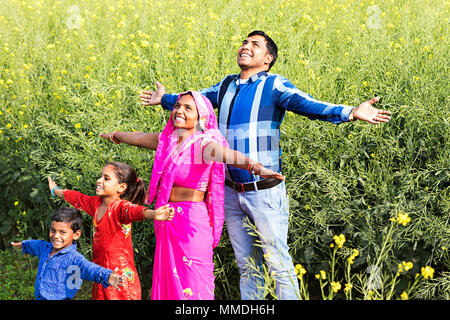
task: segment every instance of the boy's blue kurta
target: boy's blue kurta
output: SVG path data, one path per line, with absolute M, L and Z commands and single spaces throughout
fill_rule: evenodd
M 39 300 L 60 300 L 73 298 L 81 286 L 83 280 L 99 282 L 106 287 L 110 285 L 108 280 L 112 270 L 107 269 L 89 261 L 80 253 L 76 249 L 76 243 L 62 250 L 49 257 L 53 247 L 50 242 L 39 240 L 26 240 L 22 242 L 22 252 L 36 256 L 40 259 L 35 285 L 35 297 Z

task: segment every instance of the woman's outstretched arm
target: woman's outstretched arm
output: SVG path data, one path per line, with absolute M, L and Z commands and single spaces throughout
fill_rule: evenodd
M 159 142 L 159 133 L 132 132 L 125 132 L 115 131 L 111 133 L 101 133 L 99 136 L 107 140 L 109 140 L 117 144 L 124 143 L 133 146 L 141 147 L 153 150 L 156 150 Z
M 265 168 L 262 164 L 247 157 L 245 155 L 238 151 L 230 149 L 221 145 L 216 142 L 211 142 L 204 148 L 203 157 L 204 161 L 213 161 L 222 162 L 229 165 L 242 169 L 247 170 L 264 178 L 274 178 L 282 180 L 285 180 L 285 176 L 272 170 Z

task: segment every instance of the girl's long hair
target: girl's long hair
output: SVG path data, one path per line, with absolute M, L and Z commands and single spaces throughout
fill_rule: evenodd
M 106 164 L 112 166 L 116 169 L 114 171 L 118 179 L 118 183 L 126 183 L 127 187 L 125 191 L 121 194 L 121 198 L 129 201 L 134 204 L 143 205 L 145 201 L 146 197 L 146 192 L 144 183 L 142 179 L 138 178 L 136 171 L 132 167 L 127 164 L 120 162 L 110 162 Z

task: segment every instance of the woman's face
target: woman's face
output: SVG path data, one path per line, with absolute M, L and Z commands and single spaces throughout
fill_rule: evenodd
M 196 125 L 198 121 L 198 113 L 197 108 L 195 102 L 193 98 L 190 94 L 186 94 L 181 97 L 175 105 L 172 112 L 172 120 L 175 128 L 195 131 Z

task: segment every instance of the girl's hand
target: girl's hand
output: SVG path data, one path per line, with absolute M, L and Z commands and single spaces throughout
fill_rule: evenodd
M 118 290 L 120 291 L 120 290 L 119 286 L 123 287 L 123 284 L 124 280 L 123 276 L 117 273 L 119 268 L 117 266 L 112 273 L 110 275 L 108 279 L 109 284 Z
M 273 178 L 281 180 L 285 180 L 285 176 L 272 170 L 265 168 L 262 164 L 258 162 L 259 163 L 254 164 L 252 168 L 253 172 L 258 175 L 259 175 L 264 178 Z
M 11 242 L 11 245 L 16 248 L 20 249 L 22 244 L 22 242 Z
M 57 185 L 49 176 L 48 178 L 48 182 L 50 191 L 52 191 L 54 188 L 53 194 L 56 196 L 61 197 L 63 193 L 61 189 Z
M 56 187 L 57 187 L 57 184 L 49 177 L 48 176 L 49 189 L 51 190 Z
M 172 208 L 167 204 L 167 205 L 160 207 L 155 210 L 155 215 L 154 219 L 157 220 L 163 221 L 168 220 L 172 220 L 173 217 L 175 213 L 175 210 Z

